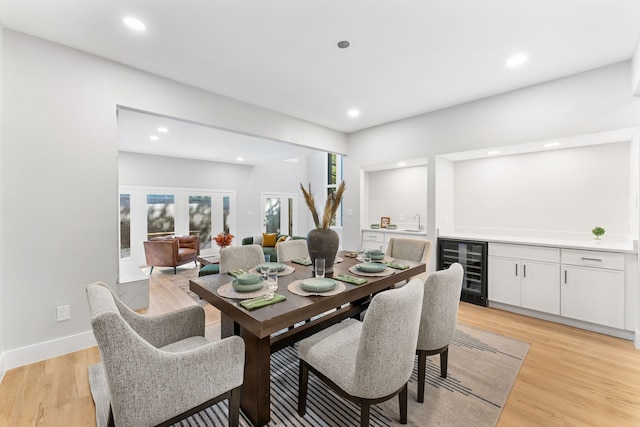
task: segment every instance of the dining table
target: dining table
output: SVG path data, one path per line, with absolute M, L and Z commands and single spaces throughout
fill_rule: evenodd
M 383 275 L 359 274 L 356 266 L 362 262 L 353 252 L 341 251 L 337 254 L 340 261 L 333 266 L 333 278 L 343 275 L 367 280 L 362 285 L 339 281 L 341 292 L 332 292 L 304 296 L 289 290 L 289 285 L 293 286 L 315 275 L 312 265 L 302 265 L 290 261 L 283 264 L 287 267 L 288 274 L 279 276 L 277 294 L 286 297 L 282 301 L 249 311 L 239 303 L 243 300 L 220 295 L 218 291 L 221 287 L 228 287 L 233 278 L 230 274 L 214 274 L 191 279 L 189 289 L 221 311 L 221 337 L 241 336 L 245 343 L 245 358 L 244 381 L 241 391 L 241 410 L 254 426 L 265 426 L 270 420 L 270 355 L 332 325 L 349 318 L 358 318 L 367 307 L 373 295 L 386 290 L 425 271 L 426 264 L 404 260 L 384 260 L 400 269 L 388 267 Z

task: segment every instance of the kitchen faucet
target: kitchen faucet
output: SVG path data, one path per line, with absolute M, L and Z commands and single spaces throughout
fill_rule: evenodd
M 420 214 L 416 214 L 414 217 L 414 220 L 417 216 L 418 222 L 418 230 L 422 230 L 422 228 L 420 220 Z

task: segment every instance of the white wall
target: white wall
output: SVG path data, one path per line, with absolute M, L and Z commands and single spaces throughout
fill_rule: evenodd
M 3 83 L 3 38 L 4 34 L 3 27 L 0 25 L 0 159 L 4 158 L 3 150 L 4 144 L 4 129 L 3 125 L 4 121 L 4 110 L 3 106 L 4 102 Z M 4 197 L 0 196 L 0 301 L 5 300 L 4 293 Z M 3 304 L 0 303 L 0 381 L 5 373 L 4 354 L 4 311 Z M 0 194 L 4 194 L 5 190 L 4 185 L 4 174 L 3 161 L 0 161 Z
M 455 201 L 454 197 L 455 189 L 455 162 L 441 157 L 437 157 L 435 167 L 436 184 L 435 205 L 435 225 L 441 234 L 454 231 L 455 223 L 454 224 L 455 214 Z
M 624 238 L 631 233 L 630 209 L 631 201 L 629 196 L 631 181 L 629 158 L 631 154 L 630 142 L 624 142 L 507 156 L 492 157 L 456 162 L 454 175 L 455 223 L 456 231 L 473 231 L 489 234 L 519 235 L 525 230 L 529 236 L 568 238 L 573 234 L 578 238 L 591 239 L 591 230 L 596 226 L 604 227 L 608 238 Z
M 632 88 L 632 91 L 635 96 L 640 96 L 640 37 L 636 44 L 636 45 L 632 61 L 632 80 L 631 84 Z
M 342 133 L 139 71 L 107 60 L 9 30 L 4 30 L 4 103 L 3 162 L 5 183 L 3 199 L 4 209 L 4 240 L 12 242 L 11 251 L 3 254 L 3 273 L 4 349 L 10 351 L 6 364 L 15 366 L 85 346 L 90 342 L 90 325 L 84 288 L 90 282 L 100 280 L 115 285 L 118 266 L 118 202 L 117 193 L 118 179 L 116 106 L 120 105 L 274 139 L 344 152 L 346 138 Z M 55 306 L 71 304 L 71 321 L 55 322 Z M 62 338 L 73 341 L 72 345 L 59 345 Z
M 363 224 L 363 228 L 373 223 L 380 223 L 381 217 L 390 217 L 392 223 L 398 224 L 401 229 L 404 224 L 410 227 L 417 226 L 418 220 L 414 218 L 417 213 L 421 216 L 421 226 L 426 226 L 427 214 L 427 191 L 428 171 L 427 166 L 415 166 L 402 168 L 368 172 L 369 187 L 368 210 L 369 215 L 367 223 Z

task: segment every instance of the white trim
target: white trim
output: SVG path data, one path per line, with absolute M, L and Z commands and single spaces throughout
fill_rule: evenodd
M 48 359 L 92 347 L 97 345 L 92 331 L 88 331 L 82 333 L 40 343 L 15 349 L 6 351 L 2 355 L 2 361 L 0 361 L 0 366 L 4 371 Z
M 7 369 L 5 368 L 4 363 L 5 352 L 1 352 L 3 353 L 0 353 L 0 384 L 1 384 Z
M 640 330 L 637 329 L 635 332 L 634 341 L 634 345 L 636 349 L 640 349 Z

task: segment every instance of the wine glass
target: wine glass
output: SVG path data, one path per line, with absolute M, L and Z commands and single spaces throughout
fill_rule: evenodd
M 264 258 L 265 261 L 258 266 L 261 273 L 265 282 L 267 281 L 267 277 L 269 270 L 270 255 L 265 253 Z
M 278 286 L 278 265 L 270 265 L 268 269 L 267 278 L 267 288 L 268 292 L 266 296 L 265 294 L 265 299 L 272 299 L 276 290 L 277 292 Z

